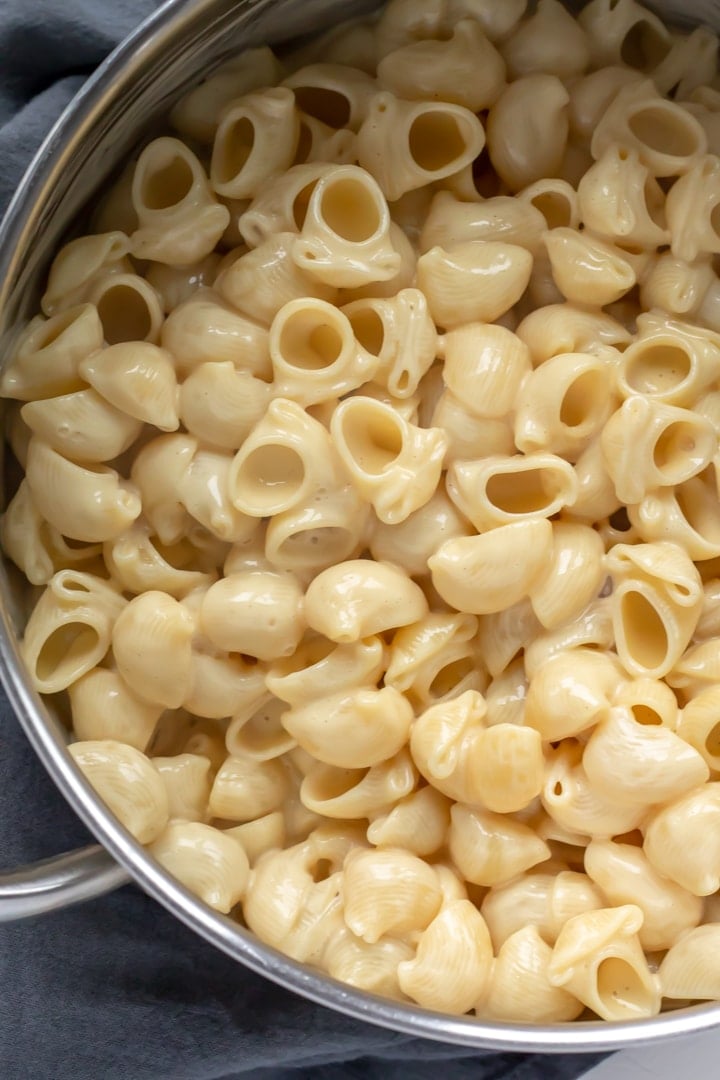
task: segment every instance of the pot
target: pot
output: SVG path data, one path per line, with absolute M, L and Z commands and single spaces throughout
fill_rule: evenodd
M 580 1022 L 542 1026 L 505 1024 L 441 1015 L 358 991 L 291 960 L 262 943 L 233 920 L 213 912 L 171 877 L 128 835 L 78 771 L 66 751 L 66 730 L 32 688 L 18 653 L 18 640 L 24 624 L 20 585 L 6 565 L 0 566 L 0 670 L 10 701 L 34 749 L 69 803 L 96 837 L 99 844 L 0 876 L 0 921 L 35 915 L 92 898 L 132 880 L 196 932 L 248 968 L 311 1000 L 354 1017 L 412 1035 L 496 1051 L 608 1051 L 646 1044 L 720 1025 L 720 1004 L 684 1008 L 649 1020 L 627 1023 Z M 169 0 L 99 67 L 54 127 L 30 167 L 0 227 L 0 345 L 3 353 L 38 305 L 42 279 L 52 256 L 86 203 L 152 125 L 185 89 L 241 49 L 265 43 L 273 44 L 328 28 L 346 17 L 362 15 L 378 6 L 373 0 L 187 0 Z M 650 5 L 668 22 L 709 24 L 720 28 L 719 0 L 658 0 Z

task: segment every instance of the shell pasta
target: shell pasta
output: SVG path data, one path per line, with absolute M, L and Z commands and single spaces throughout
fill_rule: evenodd
M 268 945 L 349 985 L 433 1010 L 507 1023 L 641 1020 L 684 1002 L 719 1000 L 720 896 L 720 181 L 717 37 L 708 29 L 672 31 L 635 0 L 591 0 L 576 18 L 557 0 L 391 0 L 382 11 L 278 58 L 264 46 L 231 58 L 175 104 L 163 136 L 149 140 L 97 208 L 90 234 L 69 240 L 52 262 L 39 312 L 15 339 L 0 374 L 10 448 L 24 474 L 0 521 L 1 548 L 29 585 L 21 653 L 31 685 L 70 716 L 72 760 L 123 825 L 182 884 Z

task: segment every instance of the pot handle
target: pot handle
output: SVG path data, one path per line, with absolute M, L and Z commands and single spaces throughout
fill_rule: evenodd
M 114 890 L 130 881 L 131 877 L 123 867 L 116 863 L 102 846 L 95 844 L 74 851 L 39 861 L 12 871 L 0 872 L 0 923 L 7 922 L 45 913 L 89 900 Z

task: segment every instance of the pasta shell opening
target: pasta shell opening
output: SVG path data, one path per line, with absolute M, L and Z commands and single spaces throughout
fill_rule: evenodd
M 362 305 L 351 311 L 346 309 L 346 314 L 349 320 L 356 339 L 360 346 L 373 356 L 381 356 L 385 341 L 385 325 L 381 316 L 374 306 Z
M 707 755 L 716 760 L 720 759 L 720 721 L 715 723 L 706 736 L 704 740 L 704 745 Z
M 687 703 L 681 713 L 677 728 L 678 734 L 701 754 L 710 768 L 716 772 L 720 771 L 720 721 L 717 720 L 720 697 L 715 687 L 710 687 L 700 693 Z
M 73 308 L 65 312 L 52 317 L 43 323 L 39 331 L 32 342 L 32 349 L 27 351 L 38 352 L 56 343 L 68 329 L 80 320 L 85 310 L 85 305 Z
M 630 706 L 630 710 L 633 716 L 634 721 L 642 726 L 663 726 L 663 719 L 657 709 L 645 703 L 639 702 Z
M 686 350 L 679 345 L 663 344 L 640 344 L 626 352 L 624 364 L 624 382 L 632 392 L 658 397 L 664 397 L 676 390 L 690 377 L 692 369 L 692 359 Z
M 136 284 L 124 277 L 119 280 L 111 280 L 100 290 L 96 290 L 93 297 L 103 328 L 104 338 L 108 345 L 136 341 L 155 340 L 162 318 L 158 300 L 152 291 L 142 279 L 138 279 Z
M 303 164 L 308 161 L 313 145 L 313 134 L 308 118 L 300 118 L 298 141 L 295 155 L 294 164 Z
M 432 703 L 437 703 L 448 698 L 456 696 L 460 684 L 469 676 L 475 672 L 477 665 L 475 657 L 469 655 L 454 660 L 440 668 L 433 678 L 428 689 L 428 695 Z
M 700 470 L 707 459 L 707 439 L 702 431 L 692 422 L 679 420 L 669 423 L 660 434 L 653 447 L 653 463 L 664 484 L 675 484 L 687 479 Z
M 173 208 L 181 204 L 189 195 L 196 180 L 189 162 L 179 154 L 175 153 L 167 161 L 157 160 L 160 155 L 155 156 L 157 163 L 154 168 L 148 167 L 144 173 L 140 187 L 140 197 L 144 208 L 153 211 L 160 211 Z
M 305 808 L 331 818 L 344 819 L 361 819 L 390 805 L 410 794 L 416 787 L 418 774 L 407 751 L 403 750 L 393 758 L 369 769 L 350 769 L 329 765 L 317 765 L 307 775 L 301 785 L 300 798 Z
M 708 491 L 700 478 L 693 478 L 676 489 L 675 496 L 680 511 L 690 527 L 703 539 L 710 542 L 713 546 L 720 545 L 720 506 L 714 498 L 708 498 Z
M 650 21 L 641 18 L 629 28 L 622 41 L 620 48 L 620 58 L 624 64 L 639 71 L 651 71 L 663 61 L 672 47 L 672 42 L 669 35 L 661 33 L 659 29 Z
M 567 477 L 561 472 L 550 467 L 539 466 L 534 468 L 499 471 L 488 477 L 485 487 L 486 496 L 491 504 L 501 512 L 514 517 L 541 513 L 546 514 L 565 495 L 567 486 Z
M 246 512 L 250 506 L 260 517 L 278 512 L 277 507 L 286 508 L 295 502 L 305 483 L 305 466 L 302 456 L 291 447 L 278 444 L 256 446 L 241 462 L 233 479 L 234 490 L 243 490 L 243 501 Z
M 301 231 L 304 225 L 307 214 L 310 201 L 318 180 L 304 186 L 295 197 L 292 203 L 292 217 L 298 231 Z
M 299 122 L 293 94 L 287 87 L 276 87 L 247 95 L 236 100 L 222 114 L 215 138 L 210 166 L 210 182 L 216 193 L 234 200 L 253 199 L 258 193 L 266 191 L 268 182 L 282 175 L 293 162 L 299 131 Z M 238 223 L 247 208 L 240 206 L 238 210 Z
M 648 595 L 629 585 L 619 600 L 617 621 L 617 648 L 622 661 L 629 660 L 636 669 L 640 668 L 650 674 L 663 669 L 668 655 L 669 645 L 668 631 L 662 616 Z
M 322 371 L 331 367 L 341 359 L 346 341 L 341 328 L 331 323 L 332 316 L 329 308 L 320 310 L 304 306 L 286 317 L 279 336 L 279 351 L 285 363 L 290 367 L 304 371 Z
M 712 230 L 720 240 L 720 200 L 712 207 L 709 217 L 709 223 Z
M 381 230 L 383 223 L 378 201 L 371 187 L 362 180 L 350 177 L 345 177 L 335 181 L 328 181 L 324 187 L 319 209 L 322 217 L 328 228 L 342 238 L 353 243 L 367 242 Z
M 606 1018 L 615 1020 L 630 1019 L 652 1015 L 656 1008 L 657 992 L 646 976 L 625 958 L 609 956 L 602 960 L 598 966 L 596 974 L 597 997 L 604 1010 L 603 1014 Z
M 408 133 L 408 142 L 410 153 L 416 164 L 426 172 L 435 172 L 445 169 L 465 152 L 467 144 L 465 136 L 461 130 L 458 117 L 437 108 L 420 113 L 411 123 Z
M 365 473 L 377 476 L 387 471 L 401 454 L 403 447 L 403 431 L 393 411 L 383 407 L 373 408 L 369 399 L 364 399 L 356 408 L 348 406 L 345 412 L 343 428 L 343 438 L 349 455 Z
M 574 208 L 567 194 L 563 191 L 550 189 L 540 192 L 532 197 L 529 202 L 544 216 L 548 229 L 564 227 L 574 227 Z
M 246 756 L 258 761 L 270 760 L 278 757 L 295 747 L 296 741 L 282 726 L 281 717 L 288 709 L 287 703 L 272 696 L 247 719 L 244 715 L 231 723 L 226 735 L 226 746 L 231 756 L 236 757 Z
M 301 111 L 335 129 L 347 128 L 351 118 L 351 104 L 347 96 L 337 90 L 327 87 L 307 85 L 293 87 L 297 105 Z
M 105 650 L 101 644 L 97 628 L 86 623 L 75 621 L 57 627 L 45 640 L 35 662 L 35 677 L 46 693 L 52 692 L 51 687 L 67 686 L 100 660 Z
M 667 102 L 659 101 L 655 103 L 645 105 L 628 117 L 628 126 L 631 133 L 637 140 L 651 151 L 677 158 L 686 158 L 702 152 L 703 148 L 698 137 L 696 122 L 679 107 Z
M 678 721 L 678 703 L 674 692 L 662 682 L 648 679 L 637 679 L 621 687 L 613 701 L 613 705 L 621 705 L 629 708 L 636 723 L 642 726 L 662 726 L 674 731 Z
M 561 400 L 559 416 L 561 423 L 571 428 L 578 429 L 585 427 L 593 427 L 600 415 L 604 413 L 606 408 L 605 401 L 607 394 L 607 379 L 601 370 L 588 370 L 580 375 L 570 383 Z
M 316 567 L 320 559 L 324 565 L 330 565 L 344 561 L 350 557 L 357 547 L 357 538 L 353 531 L 339 526 L 323 526 L 315 528 L 298 529 L 285 539 L 273 553 L 273 560 L 281 567 L 295 570 Z
M 224 185 L 229 183 L 237 177 L 242 171 L 254 149 L 255 141 L 255 126 L 251 119 L 245 116 L 237 118 L 224 133 L 224 138 L 216 143 L 216 148 L 213 163 L 213 172 L 218 182 Z
M 322 766 L 315 769 L 305 779 L 302 786 L 301 797 L 305 805 L 323 804 L 334 801 L 351 792 L 368 774 L 369 770 L 365 769 L 346 769 L 333 766 Z

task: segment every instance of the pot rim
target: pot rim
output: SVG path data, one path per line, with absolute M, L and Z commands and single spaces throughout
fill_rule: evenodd
M 256 973 L 305 998 L 356 1019 L 413 1036 L 495 1051 L 578 1052 L 611 1051 L 697 1032 L 720 1025 L 720 1004 L 700 1005 L 662 1014 L 654 1019 L 628 1022 L 579 1021 L 552 1025 L 506 1024 L 436 1013 L 357 990 L 293 960 L 255 938 L 248 930 L 206 906 L 156 863 L 112 815 L 71 760 L 58 726 L 30 684 L 18 651 L 7 602 L 10 590 L 5 565 L 0 568 L 0 675 L 13 709 L 40 760 L 72 808 L 114 859 L 128 870 L 135 883 L 204 939 Z M 199 10 L 220 8 L 220 0 L 167 0 L 96 69 L 56 122 L 32 160 L 0 225 L 0 312 L 6 302 L 24 250 L 34 232 L 58 172 L 117 87 L 122 76 L 125 80 L 148 51 L 158 52 L 184 24 L 198 19 Z M 274 0 L 255 0 L 253 9 L 271 6 Z

